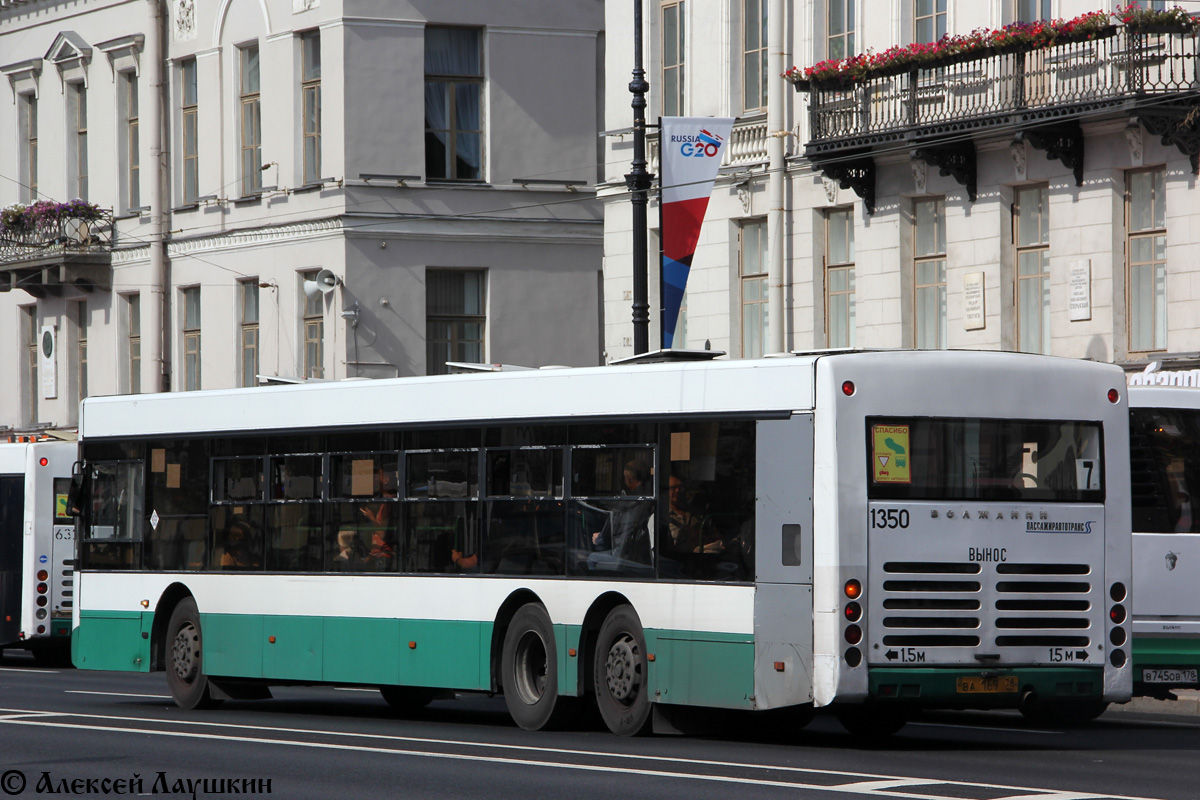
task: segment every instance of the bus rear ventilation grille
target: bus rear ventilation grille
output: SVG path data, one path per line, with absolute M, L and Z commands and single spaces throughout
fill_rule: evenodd
M 979 581 L 920 580 L 886 580 L 883 585 L 884 591 L 901 592 L 979 592 L 981 587 Z
M 975 563 L 919 562 L 886 562 L 883 566 L 884 572 L 896 574 L 979 574 L 981 565 Z
M 1025 593 L 1034 594 L 1057 593 L 1070 593 L 1087 594 L 1091 588 L 1090 583 L 1084 582 L 1052 581 L 999 581 L 996 585 L 996 591 L 1004 593 Z
M 997 647 L 1086 647 L 1090 646 L 1090 638 L 1086 636 L 1048 635 L 1005 635 L 1007 636 L 996 636 L 995 643 Z
M 1029 575 L 1085 575 L 1090 573 L 1091 569 L 1088 564 L 1054 564 L 1032 563 L 998 563 L 995 571 L 1000 574 Z
M 888 610 L 978 610 L 981 606 L 980 600 L 971 598 L 960 599 L 952 598 L 922 598 L 914 597 L 894 598 L 890 597 L 883 600 L 882 607 Z
M 975 629 L 979 627 L 979 619 L 975 617 L 907 617 L 893 616 L 883 618 L 883 625 L 888 628 L 931 629 Z
M 1074 600 L 1063 598 L 1054 598 L 1050 599 L 998 599 L 995 603 L 996 610 L 1001 611 L 1076 611 L 1085 612 L 1091 610 L 1091 603 L 1087 600 Z
M 977 647 L 980 643 L 979 636 L 940 634 L 912 634 L 910 635 L 887 635 L 883 637 L 883 644 L 887 646 L 944 647 Z
M 997 628 L 1006 629 L 1086 629 L 1090 627 L 1090 621 L 1085 617 L 1064 618 L 1060 617 L 1003 617 L 996 620 L 995 624 Z

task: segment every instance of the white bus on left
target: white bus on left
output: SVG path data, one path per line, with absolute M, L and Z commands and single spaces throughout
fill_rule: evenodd
M 0 444 L 0 647 L 27 649 L 40 658 L 62 658 L 68 653 L 73 602 L 74 520 L 66 504 L 77 450 L 74 442 L 47 441 L 41 442 Z

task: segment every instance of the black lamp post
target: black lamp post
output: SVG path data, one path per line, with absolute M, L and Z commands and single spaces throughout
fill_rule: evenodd
M 631 193 L 633 240 L 633 288 L 632 317 L 634 332 L 634 354 L 639 355 L 649 351 L 649 321 L 647 243 L 647 218 L 648 192 L 654 176 L 647 171 L 646 152 L 646 93 L 649 89 L 643 65 L 642 22 L 642 0 L 634 0 L 634 67 L 629 89 L 634 96 L 631 103 L 634 113 L 633 134 L 634 154 L 630 173 L 625 175 L 627 186 Z

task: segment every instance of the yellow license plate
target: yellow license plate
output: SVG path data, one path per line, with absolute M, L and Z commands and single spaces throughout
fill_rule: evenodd
M 1016 693 L 1018 689 L 1018 680 L 1016 676 L 984 677 L 969 676 L 971 677 L 958 677 L 957 682 L 957 693 Z

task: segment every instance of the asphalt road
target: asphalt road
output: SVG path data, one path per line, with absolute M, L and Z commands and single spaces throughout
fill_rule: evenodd
M 1066 730 L 1035 729 L 1016 713 L 958 713 L 927 714 L 884 743 L 865 743 L 846 734 L 834 720 L 820 717 L 802 731 L 787 733 L 729 720 L 708 736 L 619 738 L 585 724 L 570 731 L 529 733 L 512 726 L 501 699 L 467 695 L 436 702 L 416 717 L 398 718 L 374 691 L 320 687 L 283 687 L 272 701 L 232 702 L 212 711 L 183 712 L 170 703 L 163 676 L 46 669 L 10 652 L 0 665 L 0 800 L 5 796 L 72 795 L 271 796 L 285 798 L 461 798 L 499 800 L 550 797 L 578 800 L 625 798 L 861 798 L 865 796 L 949 800 L 1132 798 L 1200 799 L 1200 721 L 1193 704 L 1142 703 L 1108 713 L 1086 728 Z

